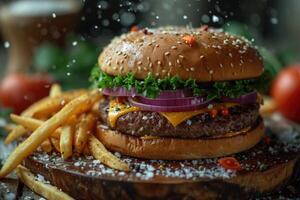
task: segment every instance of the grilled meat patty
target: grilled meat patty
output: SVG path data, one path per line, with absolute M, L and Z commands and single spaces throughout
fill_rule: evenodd
M 230 114 L 226 116 L 219 114 L 215 117 L 211 117 L 210 113 L 203 113 L 195 116 L 183 122 L 175 127 L 163 116 L 157 112 L 147 111 L 137 111 L 128 113 L 118 118 L 116 125 L 113 129 L 125 134 L 136 136 L 158 136 L 163 137 L 188 138 L 194 138 L 214 136 L 230 132 L 238 131 L 244 128 L 246 128 L 255 124 L 259 117 L 259 103 L 233 106 L 228 109 Z M 100 116 L 103 122 L 107 124 L 107 120 L 109 100 L 106 100 L 100 103 Z

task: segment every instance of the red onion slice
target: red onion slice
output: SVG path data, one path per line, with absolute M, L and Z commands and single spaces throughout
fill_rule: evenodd
M 135 106 L 140 108 L 143 110 L 158 112 L 178 112 L 193 111 L 204 107 L 208 105 L 213 100 L 209 100 L 193 105 L 183 105 L 171 106 L 155 105 L 145 104 L 140 102 L 134 98 L 128 98 L 129 103 L 133 106 Z
M 135 90 L 136 89 L 132 88 L 129 90 L 125 89 L 127 88 L 121 87 L 117 87 L 115 88 L 106 88 L 102 90 L 102 93 L 105 95 L 119 97 L 134 97 L 138 95 Z
M 231 102 L 241 104 L 251 104 L 256 102 L 257 100 L 257 92 L 252 92 L 241 96 L 237 98 L 223 97 L 222 100 L 224 102 Z
M 176 90 L 164 90 L 160 92 L 160 93 L 156 99 L 173 99 L 178 98 L 193 97 L 193 91 L 189 89 L 180 89 Z
M 143 96 L 139 94 L 138 94 L 134 88 L 132 88 L 129 90 L 123 87 L 117 87 L 115 88 L 106 88 L 102 90 L 102 92 L 104 95 L 120 97 L 121 96 L 128 97 Z M 192 97 L 193 95 L 193 94 L 192 90 L 186 89 L 182 89 L 180 90 L 165 90 L 161 91 L 159 95 L 155 98 L 158 99 L 170 99 L 179 98 Z
M 152 105 L 163 106 L 174 106 L 191 105 L 198 105 L 204 102 L 205 102 L 205 98 L 201 97 L 189 97 L 183 98 L 165 99 L 158 99 L 160 98 L 152 99 L 144 97 L 138 97 L 137 100 L 141 103 Z

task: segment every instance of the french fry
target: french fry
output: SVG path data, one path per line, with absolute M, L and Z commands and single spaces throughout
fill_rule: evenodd
M 61 128 L 60 143 L 60 150 L 62 158 L 65 159 L 66 159 L 73 155 L 72 154 L 73 132 L 72 127 L 70 125 L 66 125 Z
M 62 90 L 60 85 L 58 84 L 53 84 L 50 89 L 49 96 L 53 98 L 54 97 L 60 96 L 62 94 Z
M 16 170 L 16 173 L 23 183 L 33 191 L 38 194 L 44 197 L 49 200 L 73 200 L 73 198 L 68 195 L 60 190 L 56 187 L 49 184 L 38 181 L 34 175 L 26 168 L 20 165 L 19 165 Z
M 126 171 L 129 171 L 129 165 L 121 160 L 115 156 L 105 148 L 103 144 L 93 135 L 90 135 L 89 138 L 89 146 L 92 156 L 103 163 L 108 166 L 114 169 Z
M 52 151 L 52 147 L 51 143 L 49 139 L 46 139 L 46 140 L 42 142 L 41 147 L 43 151 L 47 152 L 51 152 Z
M 20 116 L 13 114 L 10 115 L 11 120 L 17 124 L 22 125 L 24 128 L 29 130 L 32 131 L 36 130 L 41 124 L 42 126 L 43 121 L 35 119 L 28 117 Z
M 275 112 L 277 111 L 278 107 L 276 103 L 272 98 L 264 96 L 264 103 L 260 108 L 260 114 L 264 117 L 270 116 L 271 115 Z
M 50 138 L 51 143 L 57 152 L 60 152 L 60 144 L 59 140 L 54 138 Z
M 66 104 L 70 101 L 82 95 L 88 93 L 84 90 L 75 90 L 77 91 L 72 91 L 63 93 L 61 96 L 52 98 L 50 97 L 46 97 L 43 99 L 35 103 L 28 108 L 20 114 L 23 116 L 29 117 L 46 118 L 52 114 L 58 111 Z
M 16 125 L 14 124 L 8 123 L 10 124 L 7 124 L 3 127 L 5 131 L 9 132 L 13 130 L 15 127 L 16 129 Z
M 51 135 L 57 128 L 65 123 L 70 116 L 78 114 L 84 112 L 90 108 L 94 102 L 93 100 L 97 100 L 97 97 L 100 97 L 99 93 L 95 92 L 89 93 L 76 98 L 70 102 L 65 106 L 58 112 L 36 129 L 29 137 L 16 147 L 16 148 L 10 155 L 7 159 L 2 168 L 0 172 L 0 178 L 4 177 L 17 167 L 22 161 L 34 151 L 36 150 L 39 145 Z
M 5 144 L 9 144 L 15 140 L 25 135 L 26 135 L 27 131 L 28 132 L 23 126 L 19 126 L 19 125 L 15 127 L 7 136 L 4 141 Z
M 94 127 L 96 123 L 96 116 L 92 113 L 90 113 L 86 115 L 84 114 L 82 114 L 75 136 L 75 151 L 78 153 L 82 153 L 83 150 L 85 145 L 86 145 L 88 139 L 88 135 L 92 130 Z
M 30 131 L 35 131 L 38 127 L 44 123 L 44 121 L 36 119 L 35 119 L 28 117 L 21 116 L 13 114 L 10 115 L 10 116 L 12 120 L 13 121 L 18 124 L 23 126 L 26 129 Z M 51 135 L 51 137 L 58 139 L 60 138 L 60 132 L 59 130 L 55 130 Z M 67 123 L 74 123 L 75 119 L 73 116 L 69 118 Z

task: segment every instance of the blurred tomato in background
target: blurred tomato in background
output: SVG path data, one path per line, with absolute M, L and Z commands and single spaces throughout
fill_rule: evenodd
M 20 113 L 30 105 L 36 101 L 48 95 L 51 86 L 53 82 L 53 78 L 47 74 L 36 74 L 32 75 L 28 74 L 12 74 L 5 77 L 1 83 L 0 88 L 0 104 L 5 107 L 11 108 L 14 113 Z
M 272 95 L 274 98 L 278 107 L 278 110 L 287 118 L 296 122 L 300 123 L 300 64 L 295 64 L 284 69 L 280 72 L 274 81 L 272 87 L 271 91 Z

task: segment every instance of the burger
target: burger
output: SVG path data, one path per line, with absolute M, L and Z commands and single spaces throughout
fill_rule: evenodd
M 84 98 L 91 99 L 93 93 L 97 97 L 88 108 L 88 113 L 84 113 L 75 118 L 84 119 L 86 124 L 95 124 L 90 128 L 82 129 L 89 142 L 81 154 L 74 154 L 66 160 L 61 158 L 62 152 L 46 153 L 42 151 L 35 152 L 23 161 L 23 165 L 34 174 L 46 180 L 75 199 L 230 199 L 252 199 L 259 197 L 270 199 L 279 198 L 283 195 L 289 197 L 299 197 L 290 189 L 294 181 L 299 180 L 300 159 L 300 145 L 292 142 L 296 136 L 287 124 L 266 120 L 266 132 L 259 111 L 262 99 L 259 93 L 265 86 L 266 79 L 262 60 L 256 48 L 246 39 L 204 26 L 199 28 L 165 27 L 154 29 L 134 29 L 130 32 L 115 38 L 100 54 L 97 65 L 92 71 L 91 77 L 94 87 L 99 88 L 101 92 L 94 91 Z M 49 120 L 54 118 L 68 106 L 70 110 L 79 107 L 71 101 Z M 81 120 L 74 128 L 80 131 Z M 55 140 L 51 138 L 54 148 Z
M 129 33 L 116 38 L 104 49 L 98 59 L 98 65 L 92 70 L 92 78 L 95 87 L 101 89 L 105 97 L 100 103 L 100 112 L 101 124 L 97 131 L 97 136 L 108 149 L 119 152 L 124 155 L 140 158 L 151 159 L 176 160 L 187 160 L 203 158 L 211 158 L 229 155 L 247 150 L 256 145 L 261 139 L 264 133 L 264 127 L 259 113 L 259 109 L 262 102 L 259 92 L 264 84 L 262 75 L 264 71 L 263 62 L 256 48 L 255 49 L 247 39 L 227 34 L 217 29 L 211 29 L 207 27 L 196 28 L 172 27 L 165 27 L 156 29 L 134 29 Z

